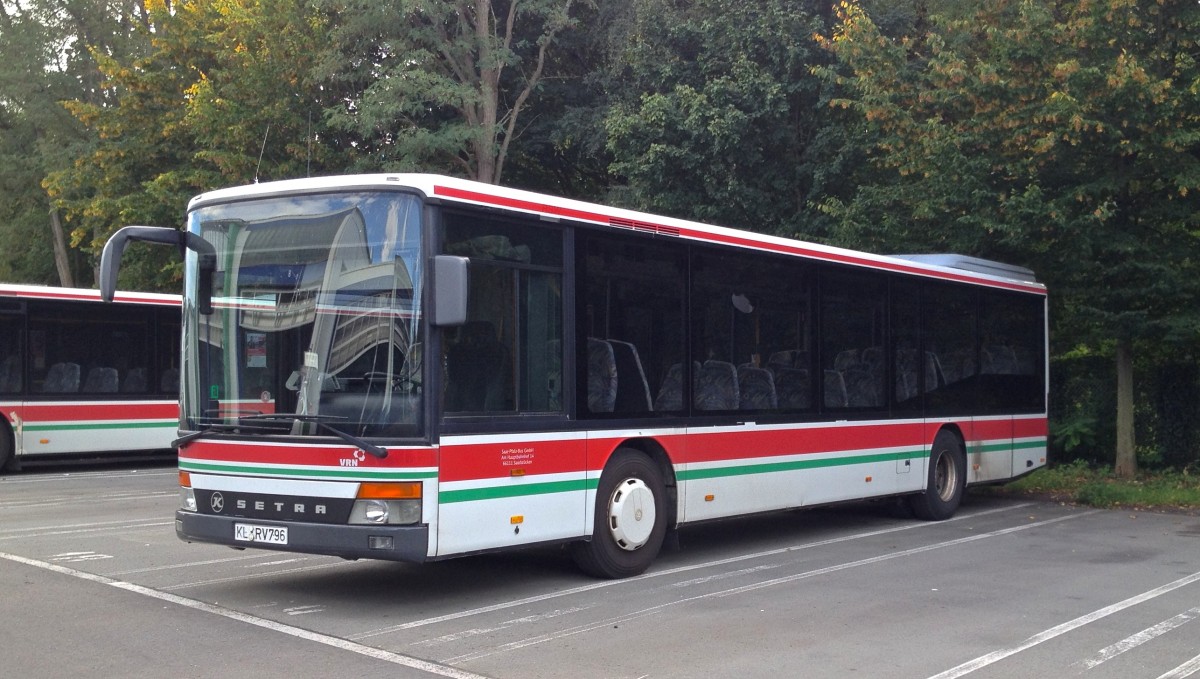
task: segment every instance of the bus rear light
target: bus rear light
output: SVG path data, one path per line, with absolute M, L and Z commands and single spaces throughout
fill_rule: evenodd
M 406 482 L 392 483 L 370 482 L 360 484 L 356 497 L 360 500 L 374 499 L 389 500 L 403 500 L 414 499 L 419 500 L 422 496 L 422 482 Z

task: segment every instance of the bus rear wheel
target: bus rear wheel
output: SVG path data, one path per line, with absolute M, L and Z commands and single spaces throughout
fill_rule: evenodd
M 961 502 L 965 491 L 966 473 L 966 461 L 962 443 L 956 435 L 949 431 L 942 430 L 935 438 L 930 454 L 927 487 L 923 494 L 909 496 L 909 505 L 915 515 L 924 520 L 941 521 L 949 518 L 954 514 Z
M 610 460 L 601 476 L 597 492 L 592 540 L 576 544 L 573 553 L 575 561 L 584 572 L 599 578 L 624 578 L 640 574 L 648 568 L 660 550 L 666 531 L 665 487 L 660 469 L 642 453 L 629 449 L 619 449 Z

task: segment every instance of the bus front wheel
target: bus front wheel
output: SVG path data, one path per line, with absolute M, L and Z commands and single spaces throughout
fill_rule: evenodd
M 956 435 L 949 431 L 942 430 L 936 436 L 930 453 L 927 486 L 923 494 L 909 496 L 909 504 L 914 514 L 924 520 L 941 521 L 949 518 L 954 514 L 961 502 L 965 491 L 966 473 L 966 461 L 962 443 Z
M 631 449 L 619 449 L 610 460 L 601 476 L 597 491 L 592 540 L 576 544 L 573 556 L 580 569 L 593 576 L 604 578 L 623 578 L 640 574 L 647 569 L 659 552 L 666 532 L 665 488 L 660 469 L 645 455 Z
M 0 472 L 16 470 L 15 458 L 13 457 L 14 447 L 14 440 L 12 430 L 0 419 Z

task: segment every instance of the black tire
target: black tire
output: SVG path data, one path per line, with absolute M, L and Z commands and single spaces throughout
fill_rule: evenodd
M 13 431 L 0 419 L 0 472 L 16 470 L 15 459 L 13 455 L 14 447 Z
M 966 461 L 962 441 L 950 431 L 943 430 L 935 437 L 929 458 L 927 487 L 923 493 L 908 497 L 909 505 L 915 515 L 924 520 L 939 521 L 951 518 L 962 501 L 966 483 Z
M 583 571 L 595 577 L 613 579 L 629 577 L 643 573 L 655 559 L 663 544 L 667 522 L 666 493 L 660 469 L 645 455 L 630 449 L 619 449 L 613 455 L 601 476 L 597 492 L 593 534 L 591 540 L 575 544 L 573 552 L 574 560 Z

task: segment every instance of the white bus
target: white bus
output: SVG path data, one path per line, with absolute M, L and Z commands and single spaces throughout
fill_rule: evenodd
M 17 468 L 22 461 L 94 454 L 114 455 L 138 451 L 169 451 L 178 429 L 178 376 L 181 298 L 177 295 L 117 292 L 115 305 L 102 304 L 98 290 L 0 284 L 0 470 Z
M 917 516 L 934 520 L 951 517 L 969 484 L 1003 482 L 1045 465 L 1047 438 L 1046 291 L 1026 269 L 963 257 L 885 257 L 437 176 L 392 174 L 287 181 L 213 191 L 190 201 L 186 231 L 128 226 L 107 243 L 102 269 L 103 289 L 111 290 L 122 250 L 133 239 L 186 247 L 179 466 L 183 494 L 175 525 L 182 540 L 342 556 L 420 562 L 537 544 L 571 543 L 580 567 L 598 577 L 626 577 L 647 569 L 668 532 L 686 523 L 866 498 L 905 495 Z

